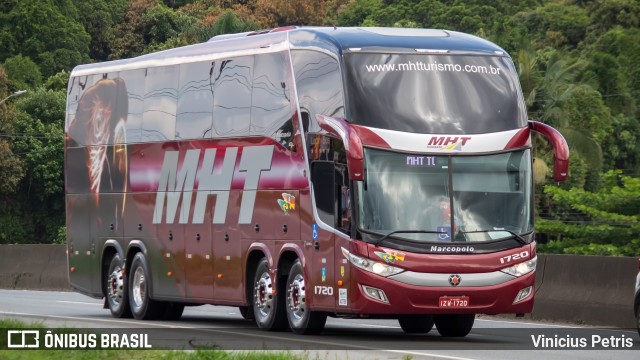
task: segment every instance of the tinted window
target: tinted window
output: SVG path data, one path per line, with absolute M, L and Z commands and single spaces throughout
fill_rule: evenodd
M 141 130 L 142 126 L 142 120 L 144 109 L 145 71 L 145 69 L 139 69 L 120 72 L 120 76 L 126 85 L 128 102 L 128 112 L 126 124 L 126 132 L 127 142 L 130 143 L 141 142 L 142 140 Z
M 167 66 L 165 67 L 155 67 L 147 69 L 145 85 L 144 108 L 142 127 L 142 137 L 143 141 L 162 141 L 173 140 L 175 135 L 175 121 L 177 102 L 178 66 Z
M 68 114 L 68 124 L 67 131 L 72 142 L 69 146 L 84 145 L 102 145 L 113 144 L 117 127 L 123 128 L 127 117 L 127 92 L 125 82 L 115 73 L 110 74 L 100 74 L 74 78 L 71 83 L 69 107 L 71 108 Z M 119 141 L 123 142 L 122 135 Z
M 292 141 L 294 133 L 291 120 L 292 116 L 290 97 L 290 87 L 288 83 L 286 67 L 287 62 L 283 53 L 272 53 L 268 54 L 256 55 L 253 76 L 253 86 L 251 116 L 251 135 L 261 135 L 273 138 L 287 148 Z
M 176 139 L 194 139 L 210 137 L 213 117 L 213 78 L 215 66 L 215 62 L 207 61 L 208 62 L 188 63 L 180 66 L 180 78 L 178 94 L 176 129 Z
M 379 128 L 418 133 L 463 134 L 475 134 L 502 131 L 525 127 L 527 118 L 520 92 L 518 79 L 510 58 L 493 56 L 427 55 L 353 53 L 345 55 L 345 65 L 349 110 L 349 122 Z
M 213 137 L 245 136 L 249 135 L 251 108 L 252 74 L 253 62 L 253 56 L 242 57 L 218 61 L 216 62 L 213 74 L 214 92 L 214 96 Z
M 315 119 L 315 114 L 320 114 L 335 117 L 344 117 L 344 105 L 341 75 L 337 60 L 326 54 L 320 52 L 304 50 L 296 50 L 292 52 L 292 59 L 300 109 L 302 116 L 304 128 L 308 128 L 309 132 L 318 132 L 320 129 Z

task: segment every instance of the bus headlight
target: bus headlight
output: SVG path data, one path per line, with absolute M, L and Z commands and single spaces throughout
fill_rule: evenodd
M 503 269 L 501 271 L 516 277 L 520 277 L 529 273 L 536 269 L 537 261 L 537 256 L 534 258 Z
M 359 268 L 372 273 L 382 276 L 386 277 L 394 275 L 400 273 L 405 270 L 391 265 L 375 261 L 352 254 L 344 248 L 342 248 L 342 252 L 345 257 L 354 265 Z

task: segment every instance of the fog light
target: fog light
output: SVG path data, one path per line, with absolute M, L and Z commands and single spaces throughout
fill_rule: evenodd
M 383 290 L 382 290 L 364 285 L 362 285 L 362 287 L 364 291 L 367 296 L 376 300 L 389 304 L 389 302 Z
M 515 298 L 513 304 L 515 304 L 524 300 L 529 297 L 532 293 L 533 287 L 531 286 L 528 287 L 523 289 L 519 291 L 519 292 Z

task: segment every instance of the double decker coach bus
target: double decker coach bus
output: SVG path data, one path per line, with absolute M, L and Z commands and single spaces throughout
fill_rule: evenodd
M 435 325 L 442 336 L 465 336 L 473 326 L 475 314 L 526 313 L 532 311 L 536 262 L 534 234 L 531 131 L 539 132 L 554 145 L 554 180 L 561 181 L 568 177 L 568 147 L 557 130 L 528 119 L 516 71 L 509 55 L 501 47 L 477 37 L 452 31 L 417 29 L 288 27 L 267 31 L 215 37 L 209 42 L 111 62 L 79 66 L 72 71 L 68 89 L 65 163 L 68 260 L 71 287 L 80 292 L 104 300 L 114 317 L 179 319 L 186 305 L 207 304 L 237 306 L 244 317 L 254 319 L 258 327 L 269 330 L 290 328 L 295 333 L 313 333 L 323 330 L 327 316 L 397 319 L 406 333 L 429 332 Z

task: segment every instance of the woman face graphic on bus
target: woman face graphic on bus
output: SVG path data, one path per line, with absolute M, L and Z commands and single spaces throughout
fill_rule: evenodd
M 127 90 L 124 80 L 120 78 L 110 79 L 104 78 L 99 80 L 85 91 L 79 100 L 75 117 L 69 125 L 67 142 L 69 147 L 84 146 L 86 151 L 85 166 L 89 192 L 94 195 L 94 201 L 96 208 L 99 204 L 99 193 L 104 191 L 125 193 L 127 191 L 128 163 L 126 141 L 126 123 L 128 111 L 128 99 Z M 124 211 L 124 196 L 121 204 L 118 203 L 116 211 Z

